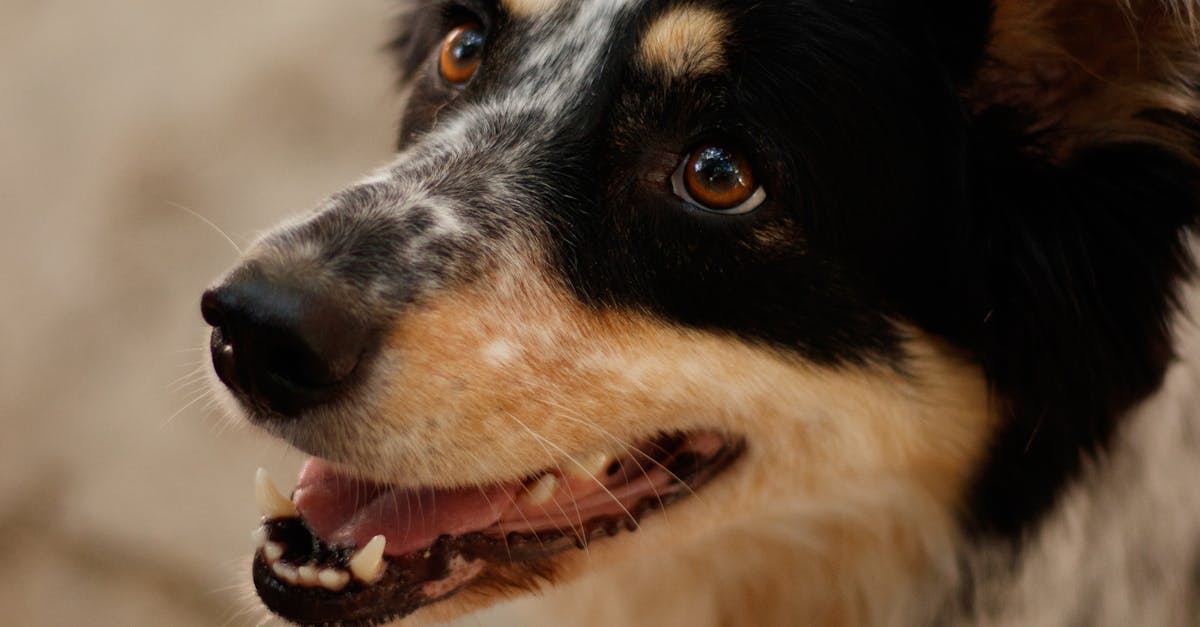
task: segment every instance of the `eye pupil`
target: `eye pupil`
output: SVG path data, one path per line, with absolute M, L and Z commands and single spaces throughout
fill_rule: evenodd
M 446 37 L 443 44 L 439 61 L 441 74 L 449 82 L 456 85 L 464 84 L 475 74 L 482 60 L 482 54 L 486 41 L 485 35 L 481 26 L 475 23 L 468 23 L 454 28 Z
M 739 165 L 730 151 L 722 148 L 711 147 L 703 150 L 697 154 L 693 167 L 695 178 L 704 186 L 712 190 L 727 193 L 732 190 L 743 185 L 743 175 Z
M 748 162 L 738 151 L 719 145 L 707 145 L 693 152 L 685 163 L 683 181 L 687 192 L 693 200 L 712 210 L 722 211 L 737 208 L 751 199 L 755 194 L 756 188 L 754 178 Z
M 474 60 L 480 53 L 483 47 L 483 34 L 476 30 L 470 30 L 462 33 L 453 48 L 452 53 L 456 60 L 463 62 L 469 62 Z

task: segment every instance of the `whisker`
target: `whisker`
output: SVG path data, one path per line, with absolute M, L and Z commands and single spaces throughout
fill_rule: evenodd
M 522 518 L 530 530 L 534 538 L 542 548 L 544 550 L 546 549 L 544 541 L 540 537 L 536 530 L 533 527 L 532 523 L 520 508 L 513 495 L 506 492 L 503 492 L 513 507 Z
M 664 524 L 670 525 L 669 517 L 666 505 L 662 498 L 661 494 L 655 486 L 646 469 L 638 459 L 638 453 L 650 461 L 662 467 L 662 465 L 657 463 L 653 458 L 648 456 L 642 451 L 636 447 L 625 447 L 625 452 L 629 453 L 631 458 L 648 482 L 655 497 L 659 505 L 660 514 L 664 520 Z M 670 475 L 686 488 L 687 486 L 671 473 L 667 471 L 668 475 Z M 634 450 L 629 452 L 631 448 Z M 621 471 L 624 472 L 624 467 Z
M 500 511 L 490 497 L 488 497 L 483 486 L 475 486 L 487 502 L 490 509 L 499 514 Z M 509 563 L 513 562 L 511 547 L 506 534 L 500 534 L 504 543 Z M 479 456 L 469 451 L 467 451 L 475 465 L 482 470 L 486 468 Z
M 430 515 L 431 519 L 436 520 L 436 510 L 437 504 L 436 500 L 437 490 L 435 489 L 430 491 L 431 499 L 431 513 Z
M 201 392 L 208 388 L 208 382 L 203 379 L 195 379 L 177 385 L 175 389 L 168 390 L 168 394 L 187 396 Z
M 214 439 L 218 439 L 237 423 L 238 417 L 228 408 L 222 405 L 219 399 L 214 399 L 217 401 L 217 405 L 221 410 L 221 419 L 216 422 L 213 426 L 217 430 L 210 429 L 210 433 L 214 433 Z
M 243 254 L 242 248 L 222 229 L 210 220 L 197 212 L 187 207 L 172 201 L 167 201 L 167 204 L 186 212 L 209 226 L 219 234 L 232 246 L 239 256 Z
M 558 408 L 566 414 L 561 417 L 569 419 L 595 430 L 615 443 L 632 457 L 645 477 L 648 471 L 631 451 L 638 453 L 655 466 L 659 468 L 683 488 L 690 497 L 695 497 L 698 503 L 711 507 L 710 503 L 705 499 L 700 497 L 692 487 L 675 473 L 641 449 L 629 442 L 619 438 L 594 421 L 587 418 L 581 413 L 573 410 L 565 405 L 554 401 L 551 397 L 555 395 L 556 391 L 547 386 L 531 382 L 543 391 L 542 401 L 553 407 Z M 665 524 L 670 525 L 669 515 L 665 513 L 667 509 L 659 491 L 651 483 L 651 488 L 660 506 Z
M 425 520 L 424 508 L 423 504 L 422 495 L 422 491 L 419 489 L 415 491 L 416 495 L 417 514 L 422 520 Z M 410 521 L 411 524 L 411 518 Z
M 386 486 L 383 488 L 389 495 L 389 499 L 393 512 L 394 518 L 398 519 L 400 515 L 399 506 L 399 500 L 397 495 L 397 491 L 400 488 L 394 488 Z M 406 516 L 406 524 L 411 526 L 411 521 Z M 404 535 L 406 537 L 410 534 L 407 529 Z
M 578 523 L 577 537 L 582 547 L 590 560 L 590 548 L 587 536 L 586 521 L 583 519 L 582 512 L 570 481 L 566 481 L 565 485 L 572 503 Z M 570 517 L 559 503 L 555 502 L 565 519 Z M 555 465 L 560 475 L 564 475 L 561 463 L 556 461 Z M 567 455 L 569 462 L 580 465 L 578 461 L 569 455 Z
M 175 356 L 185 354 L 197 353 L 203 351 L 210 350 L 206 347 L 202 346 L 203 347 L 195 347 L 183 349 L 172 351 L 166 351 L 160 354 L 166 356 Z
M 406 490 L 404 491 L 406 510 L 405 514 L 406 526 L 405 535 L 411 534 L 412 529 L 412 503 L 411 498 L 412 494 L 412 490 Z
M 579 523 L 578 529 L 573 529 L 577 538 L 582 546 L 587 549 L 586 527 L 573 492 L 568 486 Z M 544 442 L 545 438 L 539 435 L 537 439 L 539 445 L 557 469 L 560 475 L 564 475 L 561 464 L 549 450 Z M 556 498 L 555 503 L 563 517 L 569 519 L 570 517 Z M 564 455 L 573 463 L 580 467 L 584 466 L 569 454 Z M 503 412 L 507 415 L 520 423 L 516 417 L 509 412 Z M 527 426 L 526 429 L 532 431 Z
M 198 402 L 212 394 L 211 389 L 206 389 L 197 396 L 188 402 L 182 407 L 166 419 L 159 427 L 161 429 L 169 425 L 170 422 L 184 411 Z
M 493 502 L 486 492 L 483 486 L 480 485 L 475 487 L 487 503 L 490 509 L 499 517 L 499 511 L 495 506 Z M 507 534 L 501 534 L 504 544 L 509 563 L 513 563 L 513 558 L 510 545 L 507 538 Z M 478 463 L 477 457 L 475 462 Z
M 206 379 L 207 372 L 197 366 L 193 371 L 183 375 L 176 379 L 167 386 L 167 391 L 172 392 L 176 391 L 199 380 Z
M 628 452 L 633 451 L 644 457 L 655 466 L 661 469 L 684 488 L 688 492 L 689 496 L 696 497 L 698 502 L 703 502 L 710 506 L 696 491 L 676 474 L 635 445 L 615 435 L 593 420 L 587 418 L 581 413 L 550 398 L 543 396 L 540 401 L 565 413 L 559 417 L 577 422 L 596 431 Z M 540 386 L 544 393 L 551 394 L 555 393 L 547 386 Z
M 532 523 L 522 510 L 512 494 L 504 492 L 505 496 L 513 507 L 522 518 L 530 530 L 534 538 L 543 549 L 546 549 L 545 544 L 538 533 L 533 528 Z M 512 560 L 510 546 L 507 540 L 507 533 L 503 534 L 505 540 L 506 552 L 509 554 L 510 564 Z M 476 464 L 483 468 L 482 462 L 477 456 L 473 456 Z M 492 501 L 488 498 L 489 507 L 493 507 Z M 509 416 L 515 419 L 515 416 Z
M 261 609 L 254 606 L 248 606 L 241 609 L 232 611 L 230 616 L 221 625 L 221 627 L 226 627 L 249 617 Z M 234 586 L 233 588 L 241 587 L 239 586 Z
M 593 479 L 597 484 L 623 511 L 635 527 L 639 526 L 637 519 L 629 511 L 612 492 L 597 479 L 594 476 Z M 543 441 L 550 446 L 553 447 L 566 457 L 566 452 L 560 447 L 549 440 L 544 438 L 532 430 L 513 414 L 507 414 L 532 436 Z M 585 467 L 575 462 L 582 470 L 586 471 Z

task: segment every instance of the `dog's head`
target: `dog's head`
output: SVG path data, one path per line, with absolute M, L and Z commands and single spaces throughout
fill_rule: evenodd
M 251 421 L 311 454 L 291 504 L 264 481 L 258 488 L 268 516 L 254 582 L 269 608 L 305 623 L 376 621 L 413 613 L 444 617 L 638 553 L 688 551 L 752 529 L 810 526 L 826 546 L 813 559 L 835 568 L 868 560 L 915 578 L 931 567 L 923 556 L 958 528 L 1012 531 L 1037 514 L 1072 466 L 1073 451 L 1102 441 L 1115 415 L 1156 381 L 1169 354 L 1162 322 L 1181 263 L 1178 232 L 1194 217 L 1194 171 L 1182 129 L 1193 108 L 1189 83 L 1172 79 L 1187 47 L 1181 4 L 1149 2 L 1132 27 L 1123 2 L 846 1 L 450 0 L 411 7 L 395 47 L 410 91 L 397 161 L 328 200 L 316 213 L 269 233 L 203 301 L 216 372 Z M 1113 39 L 1099 45 L 1062 19 L 1065 5 L 1090 6 L 1094 36 L 1126 29 L 1159 36 L 1136 64 Z

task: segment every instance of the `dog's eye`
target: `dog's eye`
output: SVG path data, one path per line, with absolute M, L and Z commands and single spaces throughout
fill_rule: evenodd
M 456 27 L 448 33 L 443 43 L 440 56 L 440 72 L 445 80 L 454 85 L 462 85 L 472 78 L 481 64 L 485 40 L 485 31 L 479 23 L 466 23 Z
M 712 144 L 701 147 L 688 155 L 672 178 L 673 189 L 677 195 L 697 206 L 712 212 L 728 215 L 738 215 L 748 213 L 759 207 L 766 199 L 765 190 L 756 184 L 750 163 L 741 152 L 721 145 Z

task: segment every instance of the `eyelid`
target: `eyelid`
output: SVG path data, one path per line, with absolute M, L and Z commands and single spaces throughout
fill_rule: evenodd
M 481 2 L 474 0 L 458 0 L 448 4 L 442 9 L 443 21 L 443 30 L 447 32 L 465 22 L 477 22 L 483 26 L 485 33 L 489 33 L 493 24 L 492 14 L 494 9 L 488 6 L 496 3 L 488 2 Z
M 493 14 L 496 9 L 487 5 L 494 5 L 494 2 L 481 2 L 474 0 L 459 0 L 445 5 L 441 9 L 441 35 L 437 40 L 436 46 L 440 48 L 440 44 L 445 41 L 445 37 L 456 28 L 468 24 L 478 24 L 486 41 L 490 41 L 493 29 L 496 23 Z

